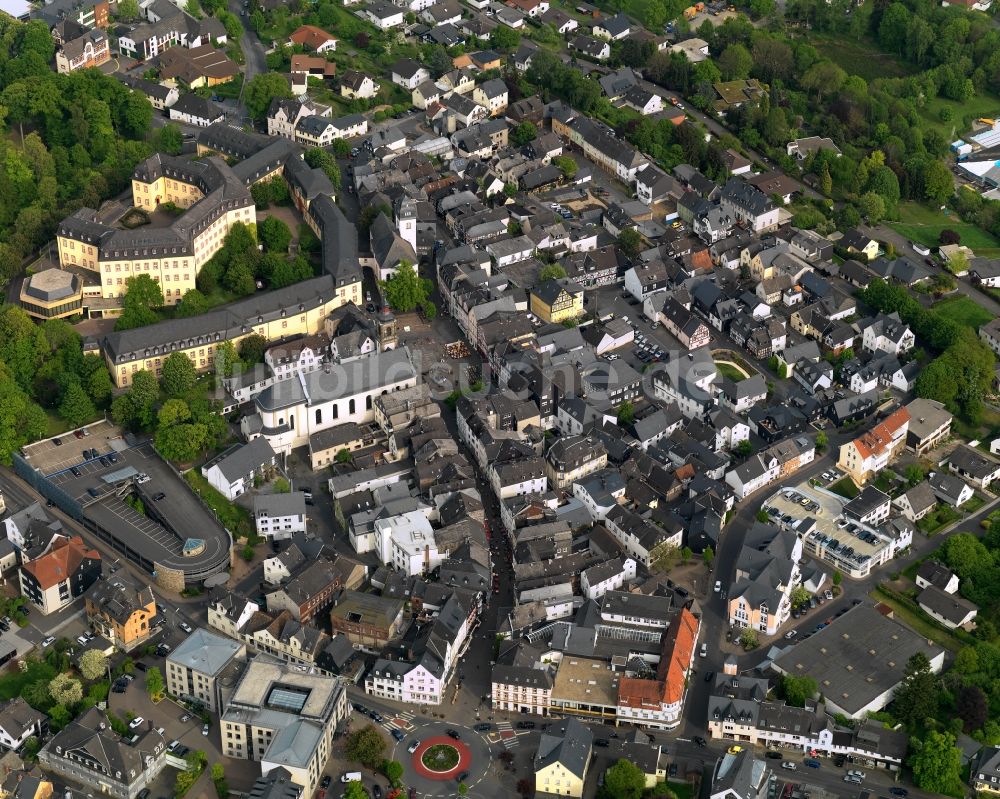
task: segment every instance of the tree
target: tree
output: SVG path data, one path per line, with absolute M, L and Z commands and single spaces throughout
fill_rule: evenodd
M 368 799 L 368 795 L 361 782 L 353 781 L 348 783 L 343 795 L 343 799 Z
M 164 302 L 163 294 L 159 284 L 146 273 L 126 278 L 126 287 L 123 302 L 123 307 L 136 306 L 141 306 L 149 308 L 155 308 L 163 306 Z
M 248 296 L 256 291 L 256 284 L 252 267 L 249 263 L 242 259 L 232 261 L 225 273 L 223 283 L 230 291 L 240 296 Z
M 107 656 L 101 651 L 94 649 L 87 649 L 79 659 L 78 664 L 80 673 L 86 680 L 91 681 L 97 680 L 105 674 L 107 668 L 108 660 Z
M 915 784 L 922 789 L 940 795 L 960 795 L 961 787 L 961 760 L 955 737 L 952 733 L 930 730 L 922 740 L 910 739 L 914 752 L 909 762 L 913 771 Z
M 145 684 L 148 695 L 151 699 L 156 700 L 162 696 L 164 691 L 164 682 L 161 671 L 158 667 L 152 667 L 147 670 Z
M 826 449 L 828 445 L 828 439 L 827 434 L 823 431 L 819 431 L 816 436 L 815 443 L 816 449 L 821 451 Z
M 565 269 L 559 264 L 553 263 L 542 268 L 539 273 L 539 282 L 544 282 L 551 279 L 561 279 L 566 277 Z
M 552 159 L 552 164 L 558 168 L 567 180 L 572 180 L 576 176 L 579 167 L 576 161 L 571 156 L 557 156 Z
M 818 686 L 816 680 L 809 676 L 783 675 L 781 679 L 781 685 L 787 704 L 797 707 L 805 707 L 805 702 L 816 694 Z
M 169 123 L 160 128 L 158 134 L 159 144 L 157 148 L 172 155 L 180 155 L 183 149 L 183 135 L 179 125 L 173 123 Z M 121 3 L 119 3 L 119 8 L 121 7 Z
M 268 342 L 266 338 L 258 334 L 251 334 L 240 341 L 238 349 L 240 359 L 245 363 L 250 365 L 264 362 L 264 354 L 268 347 Z
M 735 43 L 728 46 L 721 54 L 718 60 L 718 65 L 724 80 L 743 80 L 748 77 L 753 66 L 753 59 L 749 50 L 741 44 Z
M 740 441 L 734 449 L 736 455 L 743 458 L 748 457 L 753 453 L 753 444 L 747 439 L 745 439 Z
M 715 556 L 714 549 L 710 546 L 706 546 L 702 554 L 702 558 L 705 565 L 710 571 L 713 567 Z
M 123 310 L 116 323 L 115 330 L 125 330 L 156 323 L 159 319 L 154 309 L 161 307 L 164 303 L 163 294 L 157 282 L 148 275 L 143 274 L 126 278 L 126 288 L 122 303 Z
M 68 673 L 59 673 L 48 684 L 48 690 L 51 697 L 57 704 L 67 706 L 74 705 L 82 700 L 83 696 L 82 682 L 73 678 Z
M 185 292 L 179 303 L 175 305 L 174 318 L 187 318 L 200 315 L 208 311 L 210 307 L 209 302 L 203 293 L 196 288 L 192 288 Z
M 97 412 L 91 399 L 78 381 L 74 378 L 67 386 L 59 407 L 59 416 L 73 427 L 77 427 L 94 419 Z
M 940 205 L 950 198 L 954 192 L 954 180 L 952 174 L 943 161 L 935 159 L 925 165 L 923 177 L 924 183 L 924 196 L 929 202 Z
M 264 72 L 254 76 L 243 88 L 243 102 L 250 116 L 259 121 L 263 119 L 273 98 L 282 99 L 290 99 L 292 95 L 288 81 L 283 75 L 272 72 Z
M 369 724 L 350 734 L 347 738 L 345 749 L 345 754 L 348 759 L 359 763 L 374 770 L 382 764 L 386 747 L 385 740 L 374 725 Z
M 839 570 L 835 569 L 832 575 L 832 582 L 834 586 L 840 586 L 842 582 L 843 578 L 842 574 Z
M 633 403 L 626 399 L 619 407 L 617 413 L 617 420 L 619 424 L 628 424 L 634 421 L 635 416 Z
M 191 413 L 188 404 L 182 400 L 178 399 L 168 399 L 161 407 L 157 415 L 157 428 L 165 428 L 177 424 L 189 421 L 191 417 Z
M 341 173 L 334 157 L 327 151 L 321 148 L 312 148 L 307 150 L 304 157 L 307 163 L 311 168 L 322 170 L 327 176 L 335 188 L 341 186 Z
M 514 146 L 520 147 L 528 144 L 537 137 L 537 129 L 535 125 L 530 122 L 526 121 L 518 125 L 511 134 L 511 140 Z
M 386 760 L 382 766 L 382 771 L 389 781 L 391 785 L 395 786 L 399 784 L 403 775 L 403 767 L 401 763 L 395 760 Z
M 961 235 L 957 232 L 951 229 L 945 228 L 940 231 L 939 236 L 939 243 L 943 245 L 956 245 L 961 243 Z
M 105 407 L 113 392 L 113 386 L 110 375 L 106 367 L 102 364 L 85 378 L 85 388 L 92 401 L 98 406 Z
M 810 599 L 810 593 L 804 586 L 799 585 L 790 592 L 790 603 L 793 608 L 801 606 L 808 603 Z
M 509 52 L 518 47 L 520 40 L 520 34 L 513 29 L 505 25 L 497 25 L 490 34 L 490 44 L 493 49 L 503 52 Z
M 893 702 L 894 715 L 912 730 L 916 729 L 928 719 L 935 718 L 939 701 L 936 677 L 932 671 L 927 656 L 922 652 L 917 652 L 908 659 L 904 673 L 904 678 L 896 692 Z
M 759 645 L 757 633 L 753 629 L 747 628 L 742 631 L 739 640 L 740 645 L 746 650 L 750 650 L 755 648 Z
M 379 286 L 384 300 L 397 311 L 405 313 L 413 310 L 427 301 L 431 289 L 430 282 L 420 278 L 412 265 L 404 260 L 397 271 L 385 281 L 380 281 Z
M 117 12 L 119 19 L 128 22 L 138 19 L 139 15 L 139 11 L 138 0 L 120 0 L 117 4 Z
M 164 390 L 170 397 L 179 397 L 191 389 L 197 381 L 196 369 L 193 362 L 188 356 L 180 352 L 173 352 L 163 361 L 161 382 Z
M 640 233 L 634 228 L 625 228 L 619 235 L 617 241 L 618 246 L 627 259 L 634 259 L 639 253 L 642 246 L 642 238 Z
M 267 251 L 283 253 L 287 252 L 292 238 L 292 234 L 286 223 L 274 216 L 269 216 L 258 223 L 257 230 L 259 239 Z
M 886 207 L 884 199 L 878 194 L 868 191 L 859 198 L 859 209 L 868 222 L 872 224 L 877 224 L 885 217 L 886 211 Z
M 615 764 L 606 770 L 604 784 L 600 793 L 603 799 L 640 799 L 645 789 L 645 776 L 642 770 L 629 760 L 619 759 Z
M 183 423 L 160 429 L 155 434 L 155 445 L 158 452 L 167 459 L 179 463 L 189 463 L 194 460 L 205 447 L 208 440 L 208 430 L 205 424 L 197 423 Z
M 976 685 L 967 685 L 960 690 L 956 698 L 956 712 L 963 722 L 963 732 L 968 733 L 981 729 L 989 718 L 989 709 L 987 697 L 981 688 Z

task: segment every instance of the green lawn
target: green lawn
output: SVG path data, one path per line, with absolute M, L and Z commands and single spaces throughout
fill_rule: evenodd
M 968 514 L 974 513 L 981 509 L 986 504 L 986 500 L 977 494 L 971 499 L 963 505 L 961 506 L 961 510 Z
M 968 133 L 973 121 L 981 117 L 995 118 L 1000 111 L 1000 99 L 992 95 L 983 93 L 976 95 L 964 103 L 939 97 L 929 101 L 919 110 L 920 116 L 928 128 L 936 129 L 950 142 Z M 943 108 L 951 109 L 951 119 L 945 122 L 940 119 L 940 113 Z
M 840 480 L 828 486 L 828 490 L 849 500 L 855 498 L 860 492 L 858 488 L 850 478 L 845 476 Z
M 912 202 L 900 202 L 899 207 L 900 220 L 896 222 L 887 222 L 888 226 L 915 242 L 921 243 L 929 247 L 938 247 L 941 229 L 952 229 L 961 236 L 961 243 L 973 249 L 977 255 L 992 257 L 1000 257 L 1000 240 L 975 225 L 964 222 L 949 211 L 942 211 Z
M 247 534 L 251 531 L 250 514 L 248 510 L 229 501 L 219 492 L 209 484 L 206 478 L 196 469 L 192 469 L 183 474 L 190 486 L 216 514 L 220 522 L 231 532 L 238 537 Z
M 941 504 L 933 511 L 919 520 L 916 524 L 917 528 L 923 532 L 929 537 L 934 535 L 950 524 L 958 520 L 961 516 L 955 509 L 950 506 Z
M 955 321 L 968 326 L 977 331 L 980 326 L 992 320 L 993 315 L 972 299 L 966 296 L 953 296 L 933 304 L 932 309 Z
M 715 365 L 719 373 L 723 376 L 734 382 L 740 382 L 746 379 L 746 376 L 738 369 L 729 363 L 715 362 Z
M 883 78 L 902 77 L 913 74 L 914 70 L 894 55 L 881 52 L 878 44 L 868 37 L 860 39 L 847 35 L 821 34 L 811 31 L 809 35 L 809 42 L 821 53 L 850 74 L 858 75 L 867 81 Z
M 46 410 L 46 414 L 48 420 L 47 437 L 57 436 L 65 432 L 69 429 L 68 423 L 59 417 L 54 410 Z

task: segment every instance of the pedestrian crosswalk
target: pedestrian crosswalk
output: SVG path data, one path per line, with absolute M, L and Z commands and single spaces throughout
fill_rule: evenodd
M 415 714 L 410 711 L 400 711 L 385 719 L 381 725 L 390 732 L 395 729 L 400 729 L 408 732 L 415 728 L 413 721 Z
M 517 735 L 510 721 L 500 722 L 497 725 L 501 741 L 508 750 L 515 748 L 520 744 Z

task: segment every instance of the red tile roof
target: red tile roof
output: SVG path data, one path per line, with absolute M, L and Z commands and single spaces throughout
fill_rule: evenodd
M 680 701 L 684 695 L 687 673 L 693 658 L 699 627 L 698 619 L 684 607 L 674 619 L 663 637 L 663 647 L 656 680 L 646 679 L 624 678 L 619 681 L 618 706 L 642 709 L 658 709 L 663 705 L 671 705 Z
M 97 551 L 86 546 L 81 537 L 76 536 L 68 540 L 62 539 L 55 542 L 52 549 L 44 555 L 23 565 L 22 569 L 33 576 L 42 590 L 47 590 L 69 579 L 78 569 L 85 559 L 100 560 L 101 556 Z
M 295 44 L 317 49 L 330 40 L 337 41 L 337 38 L 331 35 L 325 31 L 315 26 L 309 25 L 303 25 L 291 34 L 290 40 Z
M 858 438 L 853 442 L 861 457 L 866 459 L 887 449 L 900 429 L 910 421 L 910 415 L 906 407 L 901 407 L 891 415 Z

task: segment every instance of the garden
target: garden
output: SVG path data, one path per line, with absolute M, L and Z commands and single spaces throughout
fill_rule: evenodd
M 448 744 L 435 744 L 427 749 L 423 754 L 421 758 L 422 764 L 431 771 L 446 773 L 456 768 L 460 759 L 460 755 L 456 747 Z

